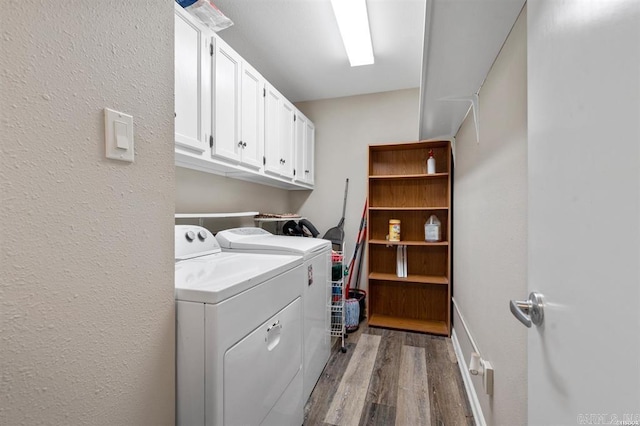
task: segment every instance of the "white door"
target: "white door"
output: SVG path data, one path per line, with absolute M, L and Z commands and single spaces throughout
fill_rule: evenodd
M 240 129 L 239 125 L 240 113 L 240 93 L 241 57 L 222 40 L 216 36 L 214 63 L 214 106 L 213 110 L 214 136 L 212 156 L 236 161 L 240 161 L 241 144 L 239 135 Z
M 209 91 L 210 87 L 208 80 L 208 44 L 199 26 L 195 24 L 190 16 L 181 7 L 176 6 L 174 18 L 175 52 L 175 141 L 178 146 L 202 153 L 207 149 L 206 131 L 203 121 L 206 98 L 205 93 Z
M 259 169 L 262 165 L 262 160 L 264 141 L 264 80 L 260 74 L 244 61 L 242 65 L 241 82 L 241 112 L 240 116 L 241 126 L 241 132 L 240 139 L 242 143 L 241 152 L 241 160 L 242 164 Z
M 528 2 L 528 79 L 529 289 L 544 294 L 544 321 L 541 327 L 533 326 L 528 333 L 528 416 L 530 425 L 574 424 L 621 424 L 614 421 L 640 421 L 640 2 L 636 0 L 538 0 Z

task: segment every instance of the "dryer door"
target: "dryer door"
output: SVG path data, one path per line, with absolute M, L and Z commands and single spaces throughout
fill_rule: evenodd
M 297 298 L 275 315 L 258 327 L 247 336 L 229 349 L 224 356 L 224 425 L 257 425 L 261 423 L 291 383 L 302 366 L 302 300 Z M 297 419 L 299 413 L 291 413 L 292 417 Z

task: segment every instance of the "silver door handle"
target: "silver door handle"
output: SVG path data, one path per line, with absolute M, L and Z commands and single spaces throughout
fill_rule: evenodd
M 531 328 L 532 324 L 539 326 L 543 325 L 544 317 L 544 299 L 542 294 L 535 292 L 529 294 L 529 299 L 525 301 L 520 301 L 510 300 L 510 311 L 519 321 L 527 327 Z
M 282 325 L 281 325 L 279 320 L 276 321 L 276 322 L 267 328 L 267 333 L 268 333 L 273 329 L 278 328 L 282 328 Z

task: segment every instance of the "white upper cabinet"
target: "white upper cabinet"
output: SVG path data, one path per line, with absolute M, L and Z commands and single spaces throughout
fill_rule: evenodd
M 218 35 L 210 31 L 176 4 L 175 11 L 175 123 L 176 165 L 193 169 L 261 183 L 288 189 L 310 189 L 313 184 L 313 149 L 314 131 L 313 124 Z
M 243 62 L 242 66 L 241 85 L 241 130 L 240 139 L 242 143 L 241 163 L 258 169 L 261 168 L 263 161 L 264 137 L 265 131 L 264 125 L 265 105 L 265 82 L 261 75 L 247 63 Z
M 279 175 L 281 171 L 282 162 L 281 162 L 279 137 L 280 117 L 280 110 L 283 97 L 274 87 L 267 83 L 266 85 L 265 108 L 265 140 L 264 155 L 265 159 L 264 164 L 266 172 Z
M 200 154 L 208 149 L 208 140 L 209 124 L 208 120 L 211 88 L 209 79 L 210 67 L 207 38 L 202 29 L 180 6 L 176 5 L 174 15 L 175 47 L 175 142 L 177 147 L 188 149 Z
M 294 149 L 294 136 L 295 132 L 294 128 L 295 122 L 295 107 L 289 102 L 284 97 L 281 104 L 280 123 L 280 155 L 282 164 L 281 171 L 281 175 L 288 178 L 293 178 L 294 163 L 294 157 L 293 153 Z
M 304 166 L 305 162 L 306 125 L 307 121 L 306 117 L 299 112 L 296 112 L 294 146 L 295 159 L 294 178 L 295 182 L 305 182 Z
M 304 176 L 304 182 L 312 186 L 314 185 L 315 181 L 314 177 L 315 171 L 314 163 L 315 159 L 314 152 L 315 154 L 315 127 L 313 123 L 309 120 L 307 120 L 306 125 L 305 150 L 304 161 L 304 168 L 302 172 Z
M 294 127 L 295 107 L 274 88 L 270 84 L 266 83 L 265 112 L 265 172 L 281 176 L 287 178 L 293 178 L 294 162 L 293 150 L 294 148 Z
M 212 156 L 230 160 L 234 162 L 240 162 L 242 143 L 240 137 L 240 116 L 241 66 L 242 59 L 234 50 L 218 37 L 214 37 L 213 71 L 213 129 Z
M 256 70 L 243 60 L 234 50 L 218 37 L 214 37 L 215 43 L 214 54 L 212 59 L 214 72 L 212 77 L 214 82 L 213 129 L 212 154 L 213 158 L 220 158 L 252 168 L 259 170 L 262 166 L 262 161 L 264 142 L 264 79 Z
M 295 124 L 295 164 L 294 177 L 295 181 L 301 183 L 309 185 L 313 185 L 314 181 L 314 156 L 315 128 L 312 122 L 297 110 Z

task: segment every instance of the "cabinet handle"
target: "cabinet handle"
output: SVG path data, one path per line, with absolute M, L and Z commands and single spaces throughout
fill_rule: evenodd
M 243 142 L 241 141 L 239 141 L 238 144 L 239 147 L 242 147 L 243 146 Z
M 243 142 L 242 146 L 244 147 L 242 148 L 246 148 L 247 145 L 246 142 Z
M 305 170 L 305 174 L 306 172 L 307 174 L 311 172 L 309 170 Z

